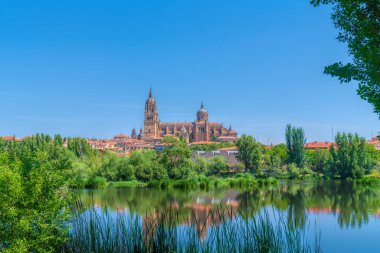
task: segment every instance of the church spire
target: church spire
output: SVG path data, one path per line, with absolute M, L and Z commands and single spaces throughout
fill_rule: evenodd
M 149 98 L 153 97 L 152 94 L 152 89 L 150 85 Z

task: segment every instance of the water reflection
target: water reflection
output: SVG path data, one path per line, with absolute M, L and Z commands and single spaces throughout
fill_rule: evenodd
M 142 188 L 132 188 L 124 189 L 108 188 L 104 190 L 89 190 L 77 192 L 85 208 L 91 206 L 105 207 L 120 212 L 132 209 L 144 217 L 145 213 L 163 212 L 173 209 L 182 216 L 189 220 L 193 219 L 196 224 L 203 224 L 206 228 L 201 231 L 207 231 L 208 214 L 213 210 L 224 208 L 230 209 L 231 213 L 235 213 L 247 218 L 258 213 L 264 208 L 272 208 L 278 212 L 285 213 L 289 224 L 301 228 L 307 225 L 308 215 L 320 215 L 324 214 L 336 217 L 337 222 L 341 228 L 345 227 L 358 228 L 369 222 L 370 217 L 380 216 L 380 188 L 358 187 L 349 182 L 324 181 L 318 182 L 304 182 L 284 181 L 279 185 L 253 189 L 249 191 L 243 191 L 235 189 L 211 189 L 207 191 L 192 191 L 188 192 L 175 190 L 162 190 Z

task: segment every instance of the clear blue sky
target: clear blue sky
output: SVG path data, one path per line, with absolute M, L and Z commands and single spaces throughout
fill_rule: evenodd
M 102 138 L 121 133 L 129 134 L 133 127 L 139 128 L 143 122 L 143 106 L 151 84 L 157 102 L 161 121 L 193 121 L 202 99 L 209 112 L 209 120 L 222 122 L 227 126 L 231 125 L 240 133 L 251 134 L 264 143 L 282 142 L 286 123 L 304 127 L 308 141 L 319 140 L 331 140 L 331 130 L 356 132 L 368 138 L 380 130 L 380 124 L 370 105 L 356 96 L 355 85 L 340 85 L 338 80 L 322 74 L 325 65 L 341 60 L 347 60 L 346 47 L 335 40 L 337 33 L 330 21 L 330 8 L 313 8 L 307 0 L 271 1 L 192 0 L 188 1 L 67 0 L 63 1 L 39 0 L 0 0 L 0 135 L 11 135 L 22 136 L 40 132 L 52 134 L 59 133 L 65 136 L 78 136 Z

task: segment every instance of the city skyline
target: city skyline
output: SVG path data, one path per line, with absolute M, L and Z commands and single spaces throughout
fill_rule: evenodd
M 294 0 L 274 3 L 243 1 L 234 4 L 228 1 L 211 2 L 193 1 L 189 3 L 170 2 L 164 3 L 143 3 L 114 1 L 112 5 L 96 1 L 67 1 L 63 3 L 16 1 L 4 1 L 0 3 L 0 50 L 0 111 L 1 117 L 0 136 L 15 135 L 20 137 L 37 133 L 60 134 L 64 136 L 80 136 L 92 138 L 108 138 L 120 133 L 130 134 L 133 127 L 140 128 L 143 124 L 142 114 L 147 92 L 151 85 L 159 104 L 160 120 L 165 121 L 193 121 L 199 106 L 203 100 L 210 113 L 211 120 L 233 126 L 239 134 L 251 134 L 264 144 L 284 142 L 284 129 L 287 123 L 304 127 L 308 141 L 331 141 L 332 132 L 356 132 L 369 139 L 379 131 L 380 125 L 377 115 L 372 112 L 371 106 L 356 95 L 355 84 L 341 85 L 338 80 L 323 74 L 323 67 L 339 60 L 350 60 L 346 53 L 346 46 L 334 40 L 338 33 L 329 20 L 331 8 L 314 8 L 309 3 Z

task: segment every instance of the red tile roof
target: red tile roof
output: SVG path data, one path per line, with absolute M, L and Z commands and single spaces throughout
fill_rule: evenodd
M 14 136 L 3 136 L 2 139 L 7 140 L 13 140 L 14 138 Z
M 316 141 L 312 142 L 306 143 L 304 147 L 307 149 L 326 149 L 330 148 L 331 145 L 334 145 L 335 147 L 335 143 L 331 142 L 319 142 Z
M 238 147 L 234 146 L 233 147 L 229 147 L 218 149 L 220 151 L 234 151 L 237 150 L 235 151 L 239 150 Z
M 370 144 L 376 144 L 380 143 L 380 139 L 374 138 L 369 141 L 367 142 Z
M 210 144 L 214 144 L 217 142 L 207 141 L 200 141 L 196 142 L 192 142 L 191 145 L 205 145 Z

